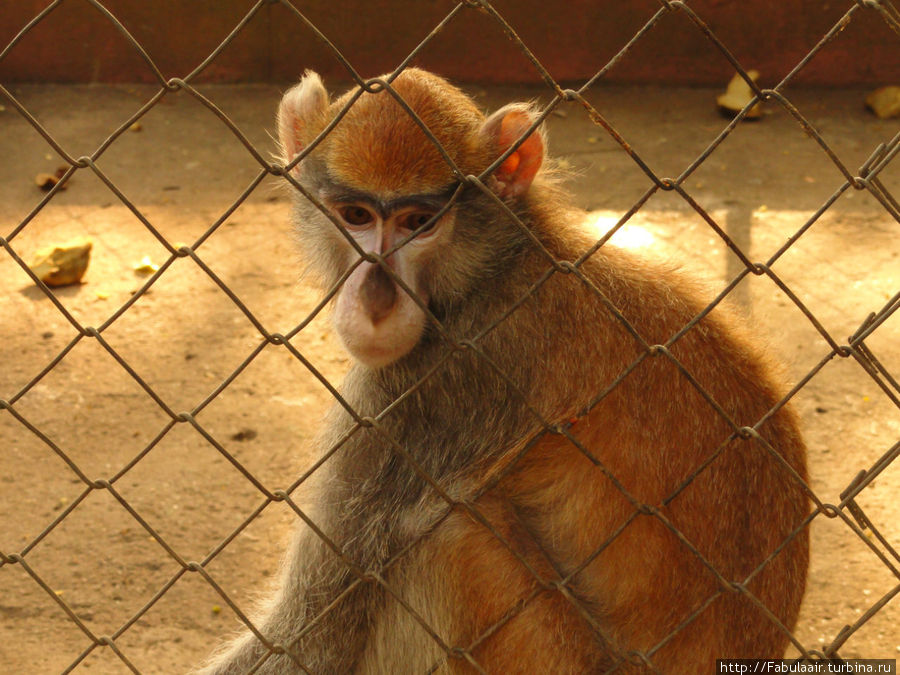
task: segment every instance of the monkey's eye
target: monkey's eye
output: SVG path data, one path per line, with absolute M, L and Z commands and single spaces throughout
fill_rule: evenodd
M 369 210 L 361 206 L 353 205 L 339 207 L 338 211 L 341 217 L 347 224 L 358 227 L 370 224 L 374 221 L 374 216 Z
M 404 215 L 401 219 L 400 224 L 403 228 L 413 231 L 418 230 L 424 226 L 434 217 L 435 213 L 427 211 L 416 211 Z M 433 221 L 425 229 L 421 230 L 421 233 L 429 232 L 436 225 L 437 221 Z

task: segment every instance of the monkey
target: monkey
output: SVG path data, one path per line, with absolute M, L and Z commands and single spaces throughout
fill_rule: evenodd
M 332 100 L 318 75 L 308 70 L 280 103 L 277 121 L 285 179 L 292 185 L 297 241 L 333 304 L 333 326 L 353 362 L 317 442 L 319 483 L 312 506 L 303 509 L 274 591 L 240 635 L 214 653 L 201 672 L 208 674 L 263 673 L 712 673 L 717 658 L 781 657 L 789 643 L 804 591 L 808 561 L 809 493 L 804 445 L 795 413 L 784 401 L 780 370 L 722 307 L 709 312 L 700 285 L 680 272 L 595 240 L 546 159 L 546 135 L 534 104 L 511 103 L 487 116 L 464 91 L 428 71 L 409 68 Z

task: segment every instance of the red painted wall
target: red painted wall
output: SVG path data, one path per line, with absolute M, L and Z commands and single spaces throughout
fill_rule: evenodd
M 849 10 L 848 23 L 795 78 L 800 85 L 900 84 L 900 39 L 876 9 L 863 8 L 851 0 L 690 0 L 686 3 L 715 33 L 744 67 L 759 69 L 766 87 L 780 81 Z M 551 74 L 560 81 L 580 82 L 598 72 L 662 7 L 660 0 L 496 0 L 493 5 Z M 147 82 L 155 79 L 152 69 L 106 17 L 86 0 L 64 0 L 0 59 L 0 83 L 36 81 L 79 82 Z M 438 0 L 293 0 L 304 13 L 365 78 L 393 69 L 457 4 Z M 165 78 L 186 76 L 214 50 L 257 3 L 248 0 L 100 0 L 144 48 Z M 309 67 L 332 79 L 349 79 L 333 52 L 288 6 L 266 1 L 237 36 L 198 76 L 204 82 L 291 81 Z M 728 62 L 683 10 L 664 12 L 657 22 L 606 75 L 605 81 L 719 85 L 733 72 Z M 526 82 L 539 80 L 539 73 L 486 10 L 463 6 L 413 62 L 461 81 Z M 5 47 L 30 20 L 50 4 L 49 0 L 0 0 L 0 48 Z

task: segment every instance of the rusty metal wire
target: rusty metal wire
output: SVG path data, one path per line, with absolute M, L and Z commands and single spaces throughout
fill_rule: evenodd
M 900 33 L 900 16 L 889 1 L 858 0 L 773 88 L 760 88 L 696 8 L 680 0 L 665 0 L 628 43 L 577 89 L 562 87 L 489 0 L 459 1 L 388 76 L 365 80 L 338 48 L 289 0 L 259 0 L 201 63 L 183 77 L 166 77 L 151 56 L 101 0 L 86 0 L 130 45 L 154 77 L 158 91 L 87 156 L 72 156 L 2 82 L 0 95 L 69 165 L 60 180 L 18 224 L 0 237 L 0 245 L 77 333 L 50 362 L 17 391 L 0 391 L 0 414 L 14 419 L 21 433 L 33 435 L 72 470 L 84 490 L 19 551 L 0 551 L 0 567 L 19 566 L 65 614 L 85 638 L 87 646 L 73 658 L 65 673 L 75 669 L 97 649 L 109 649 L 127 669 L 138 674 L 139 668 L 119 642 L 187 574 L 204 581 L 268 649 L 254 670 L 274 654 L 288 653 L 301 671 L 310 672 L 292 645 L 274 643 L 258 629 L 209 570 L 209 566 L 270 504 L 283 503 L 322 539 L 355 578 L 348 589 L 308 623 L 301 637 L 309 633 L 360 584 L 378 584 L 408 611 L 445 654 L 428 672 L 436 672 L 445 662 L 462 659 L 477 672 L 486 672 L 474 656 L 475 649 L 544 592 L 560 593 L 610 648 L 620 666 L 641 665 L 656 673 L 652 657 L 721 594 L 741 593 L 779 626 L 799 653 L 808 657 L 832 657 L 855 632 L 900 593 L 900 583 L 879 598 L 858 619 L 821 647 L 805 645 L 748 590 L 749 582 L 816 518 L 841 520 L 896 579 L 900 580 L 900 552 L 863 509 L 857 498 L 900 456 L 900 443 L 894 444 L 874 463 L 851 479 L 836 505 L 824 502 L 759 434 L 760 427 L 792 399 L 833 359 L 853 359 L 900 410 L 899 375 L 877 357 L 866 341 L 900 308 L 900 293 L 867 317 L 846 343 L 834 336 L 775 270 L 776 263 L 847 190 L 866 191 L 899 223 L 900 205 L 879 177 L 900 151 L 900 134 L 876 148 L 858 172 L 851 170 L 785 92 L 803 68 L 861 13 L 874 13 L 893 31 Z M 365 252 L 317 200 L 288 173 L 322 141 L 365 91 L 393 97 L 419 126 L 450 167 L 460 185 L 443 210 L 451 208 L 465 190 L 479 190 L 494 201 L 546 258 L 546 273 L 496 322 L 469 340 L 457 344 L 430 311 L 384 261 L 394 250 L 378 255 Z M 560 109 L 580 110 L 632 159 L 651 185 L 603 236 L 575 262 L 556 260 L 520 219 L 485 184 L 491 173 L 515 151 L 525 135 L 478 177 L 464 174 L 391 83 L 451 21 L 463 21 L 476 10 L 489 17 L 527 61 L 550 95 L 531 131 Z M 322 312 L 352 271 L 352 266 L 307 317 L 286 334 L 271 332 L 201 255 L 203 246 L 268 175 L 279 177 L 319 207 L 360 256 L 356 264 L 375 261 L 417 302 L 446 343 L 445 355 L 426 375 L 374 418 L 359 415 L 335 387 L 290 341 Z M 468 350 L 487 364 L 515 391 L 515 385 L 481 348 L 480 341 L 556 275 L 573 275 L 614 315 L 633 340 L 640 355 L 574 419 L 563 422 L 543 418 L 535 409 L 527 408 L 541 431 L 468 499 L 460 501 L 447 492 L 380 423 L 457 351 Z M 773 456 L 812 499 L 815 508 L 807 520 L 743 580 L 728 580 L 655 505 L 640 502 L 571 431 L 572 425 L 582 419 L 647 359 L 665 359 L 683 375 L 730 428 L 730 436 L 661 503 L 664 507 L 709 466 L 731 441 L 752 439 Z M 448 645 L 387 581 L 389 572 L 422 541 L 412 541 L 379 569 L 360 569 L 299 504 L 292 495 L 354 435 L 366 429 L 377 435 L 430 486 L 443 503 L 437 523 L 460 509 L 491 533 L 535 581 L 535 589 L 469 645 Z M 752 90 L 754 97 L 676 177 L 659 176 L 586 95 L 670 13 L 682 13 Z M 192 82 L 230 45 L 265 5 L 278 3 L 315 35 L 359 88 L 343 110 L 295 160 L 285 166 L 270 161 L 210 98 L 200 93 Z M 177 95 L 189 96 L 212 113 L 245 149 L 259 170 L 243 192 L 191 245 L 173 246 L 97 162 L 131 126 L 167 98 Z M 831 195 L 766 261 L 755 262 L 691 193 L 686 182 L 738 127 L 753 106 L 761 101 L 782 108 L 815 143 L 844 180 Z M 646 340 L 623 313 L 582 272 L 581 267 L 656 194 L 665 192 L 676 194 L 741 263 L 741 270 L 701 312 L 662 345 Z M 27 266 L 14 242 L 77 172 L 92 172 L 166 250 L 168 257 L 134 294 L 97 327 L 83 324 Z M 749 276 L 765 277 L 784 293 L 826 343 L 829 352 L 754 426 L 740 426 L 676 357 L 671 348 Z M 188 411 L 177 412 L 103 334 L 118 321 L 181 259 L 189 261 L 228 297 L 258 333 L 256 347 L 201 401 Z M 477 499 L 499 483 L 541 438 L 550 434 L 565 438 L 608 477 L 632 506 L 631 516 L 576 569 L 546 578 L 525 559 L 478 508 Z M 354 427 L 289 486 L 271 490 L 196 418 L 269 346 L 281 348 L 315 377 L 354 420 Z M 161 548 L 177 569 L 149 600 L 109 635 L 97 635 L 29 563 L 29 555 L 95 491 L 105 491 Z M 646 653 L 616 653 L 615 639 L 604 630 L 569 584 L 640 515 L 659 520 L 716 579 L 719 589 Z M 134 458 L 105 479 L 92 479 L 74 458 L 16 406 L 84 340 L 94 340 L 156 405 L 168 420 Z M 258 505 L 198 563 L 185 558 L 116 487 L 178 425 L 192 428 L 258 491 Z M 0 53 L 0 62 L 64 1 L 55 0 L 29 22 Z M 527 393 L 516 390 L 520 405 L 529 406 Z

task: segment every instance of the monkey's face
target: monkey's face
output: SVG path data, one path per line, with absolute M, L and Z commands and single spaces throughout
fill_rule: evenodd
M 345 347 L 358 361 L 372 368 L 382 367 L 406 355 L 420 341 L 426 322 L 425 310 L 430 301 L 430 289 L 424 284 L 422 271 L 431 266 L 442 244 L 448 240 L 453 224 L 452 213 L 436 217 L 441 207 L 440 196 L 422 196 L 387 202 L 377 201 L 370 196 L 331 195 L 326 192 L 324 202 L 362 251 L 382 257 L 374 262 L 361 259 L 353 246 L 343 241 L 345 264 L 351 271 L 338 292 L 334 314 L 335 327 Z
M 486 118 L 465 94 L 437 76 L 410 68 L 392 81 L 393 92 L 363 93 L 354 100 L 352 92 L 331 104 L 318 75 L 308 72 L 297 86 L 285 94 L 278 113 L 279 132 L 285 163 L 306 150 L 304 157 L 290 172 L 313 199 L 298 198 L 298 224 L 303 247 L 327 287 L 337 286 L 334 322 L 343 344 L 354 358 L 370 368 L 381 368 L 406 356 L 421 341 L 429 310 L 465 296 L 480 275 L 484 276 L 497 252 L 497 229 L 510 226 L 467 201 L 447 207 L 462 175 L 479 174 L 521 136 L 525 137 L 493 174 L 490 183 L 497 196 L 505 200 L 522 199 L 542 162 L 543 144 L 540 134 L 527 135 L 533 119 L 526 106 L 513 105 Z M 308 147 L 334 119 L 336 123 L 315 147 Z M 402 97 L 403 106 L 393 96 Z

